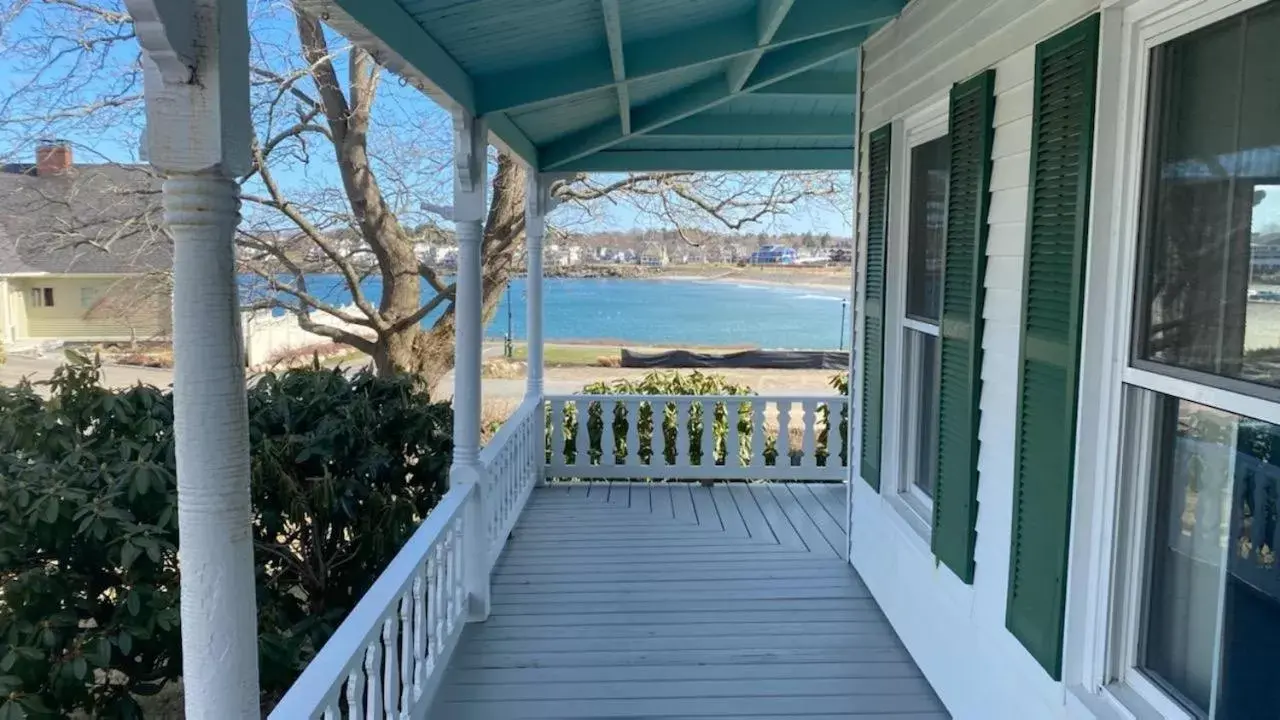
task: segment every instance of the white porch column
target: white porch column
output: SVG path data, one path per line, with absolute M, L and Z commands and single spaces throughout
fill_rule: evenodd
M 482 344 L 483 340 L 481 254 L 484 221 L 487 211 L 487 133 L 484 122 L 460 110 L 454 110 L 453 118 L 455 140 L 454 157 L 454 218 L 458 249 L 455 307 L 455 327 L 454 450 L 450 478 L 451 487 L 471 483 L 476 485 L 476 501 L 471 504 L 466 521 L 467 533 L 466 583 L 470 599 L 469 614 L 471 620 L 485 620 L 489 613 L 489 584 L 488 543 L 485 508 L 488 503 L 486 482 L 478 462 L 480 432 Z
M 531 168 L 527 170 L 526 209 L 526 224 L 527 324 L 527 356 L 528 372 L 527 396 L 542 396 L 544 390 L 543 280 L 544 276 L 543 251 L 546 224 L 544 220 L 555 204 L 551 194 L 551 177 Z
M 248 36 L 245 0 L 125 0 L 146 58 L 144 63 L 149 159 L 165 176 L 163 198 L 165 221 L 174 240 L 174 274 L 175 434 L 177 469 L 182 638 L 186 718 L 259 718 L 256 613 L 250 518 L 250 481 L 246 392 L 238 319 L 238 299 L 233 242 L 239 218 L 238 177 L 248 171 L 252 127 L 249 113 Z

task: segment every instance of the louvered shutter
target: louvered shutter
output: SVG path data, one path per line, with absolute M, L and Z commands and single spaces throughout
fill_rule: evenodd
M 968 584 L 973 582 L 978 475 L 978 434 L 981 390 L 983 277 L 985 273 L 993 127 L 995 70 L 989 70 L 952 88 L 950 99 L 950 177 L 947 200 L 947 216 L 940 329 L 940 361 L 938 378 L 939 422 L 932 542 L 934 555 Z
M 885 310 L 885 268 L 888 233 L 888 205 L 892 140 L 892 125 L 885 125 L 870 134 L 868 145 L 868 220 L 865 283 L 862 368 L 862 417 L 860 470 L 864 480 L 878 490 L 880 486 L 883 394 L 883 357 Z
M 1019 368 L 1013 532 L 1007 626 L 1054 679 L 1060 678 L 1076 422 L 1078 371 L 1093 133 L 1099 20 L 1095 15 L 1037 46 L 1035 74 L 1027 248 L 1024 273 L 1023 322 Z

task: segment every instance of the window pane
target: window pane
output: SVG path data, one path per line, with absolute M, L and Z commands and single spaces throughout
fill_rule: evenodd
M 939 361 L 939 342 L 936 336 L 915 330 L 905 329 L 906 356 L 908 360 L 909 379 L 905 386 L 905 448 L 906 478 L 927 497 L 932 499 L 937 452 L 938 406 L 936 385 Z
M 938 403 L 936 381 L 939 363 L 939 342 L 936 336 L 915 332 L 919 349 L 918 374 L 920 381 L 917 393 L 919 423 L 916 436 L 914 484 L 930 499 L 934 497 L 935 471 L 938 447 Z
M 1218 720 L 1276 717 L 1280 708 L 1280 692 L 1272 670 L 1280 659 L 1280 569 L 1276 568 L 1277 500 L 1280 496 L 1280 427 L 1175 398 L 1162 397 L 1156 442 L 1156 501 L 1142 662 L 1146 670 L 1190 707 L 1206 715 L 1215 702 Z
M 945 136 L 912 148 L 910 164 L 910 198 L 908 230 L 908 264 L 906 314 L 911 317 L 937 323 L 940 312 L 947 188 L 949 177 L 949 139 Z
M 1145 295 L 1137 345 L 1140 357 L 1162 363 L 1280 387 L 1280 62 L 1276 62 L 1275 48 L 1280 46 L 1280 4 L 1273 3 L 1163 45 L 1156 54 L 1152 82 L 1152 140 L 1147 176 L 1147 206 L 1143 218 Z

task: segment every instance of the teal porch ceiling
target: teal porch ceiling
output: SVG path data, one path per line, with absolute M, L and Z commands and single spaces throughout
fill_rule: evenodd
M 859 47 L 868 36 L 897 15 L 906 0 L 303 0 L 303 5 L 448 108 L 457 107 L 485 118 L 494 139 L 540 170 L 551 171 L 852 169 Z

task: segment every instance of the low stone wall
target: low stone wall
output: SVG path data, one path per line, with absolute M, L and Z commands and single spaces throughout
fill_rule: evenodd
M 266 311 L 242 312 L 241 325 L 246 365 L 252 368 L 267 364 L 292 351 L 303 348 L 332 343 L 332 339 L 303 329 L 299 325 L 297 317 L 293 314 L 273 315 Z M 313 323 L 340 328 L 367 337 L 372 337 L 372 332 L 369 328 L 345 322 L 327 313 L 314 312 L 309 316 Z M 356 315 L 360 312 L 356 307 L 341 308 Z

